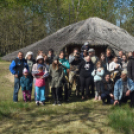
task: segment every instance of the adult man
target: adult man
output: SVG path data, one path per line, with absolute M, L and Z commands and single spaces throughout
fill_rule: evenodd
M 95 57 L 95 50 L 92 48 L 88 50 L 89 55 L 91 58 L 92 63 L 95 65 L 99 59 L 96 55 Z
M 132 52 L 129 52 L 128 55 L 128 64 L 127 65 L 128 77 L 134 81 L 134 58 L 132 56 Z
M 74 81 L 75 79 L 76 87 L 76 96 L 77 96 L 79 91 L 80 85 L 79 75 L 78 71 L 78 67 L 81 62 L 82 61 L 80 57 L 80 52 L 79 54 L 78 49 L 74 49 L 73 55 L 72 53 L 69 57 L 70 68 L 69 77 L 70 87 L 71 89 Z M 68 94 L 71 94 L 71 90 L 70 88 L 70 93 Z
M 87 42 L 85 42 L 81 49 L 81 58 L 85 58 L 84 57 L 83 53 L 85 52 L 89 52 L 88 51 L 90 47 L 89 48 L 89 43 Z
M 20 77 L 22 77 L 22 73 L 24 68 L 27 68 L 28 70 L 28 66 L 26 60 L 24 59 L 23 54 L 24 53 L 20 52 L 19 51 L 18 56 L 15 60 L 14 59 L 10 65 L 9 69 L 14 76 L 14 87 L 13 100 L 14 102 L 18 102 L 18 94 L 20 86 Z
M 134 83 L 131 79 L 127 77 L 127 71 L 125 70 L 123 71 L 122 71 L 121 75 L 121 79 L 120 79 L 115 83 L 114 90 L 114 98 L 115 102 L 114 100 L 114 105 L 119 104 L 120 106 L 122 102 L 126 103 L 128 100 L 129 98 L 131 101 L 131 107 L 134 107 Z
M 47 57 L 48 57 L 49 63 L 50 64 L 52 64 L 53 60 L 54 56 L 55 57 L 53 49 L 49 49 Z
M 64 75 L 65 76 L 63 81 L 64 85 L 64 92 L 65 96 L 64 100 L 68 102 L 69 101 L 68 98 L 69 94 L 68 96 L 69 85 L 69 82 L 67 74 L 67 70 L 70 69 L 70 65 L 68 60 L 66 60 L 64 56 L 64 52 L 62 50 L 59 55 L 59 62 L 62 66 L 63 67 Z M 62 90 L 61 92 L 61 98 L 62 96 Z

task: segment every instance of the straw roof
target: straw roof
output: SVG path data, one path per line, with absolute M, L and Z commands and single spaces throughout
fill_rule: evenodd
M 85 43 L 85 42 L 89 42 L 90 45 L 99 46 L 104 46 L 102 45 L 110 46 L 114 51 L 123 50 L 124 52 L 133 51 L 134 51 L 134 37 L 130 35 L 127 31 L 114 25 L 107 21 L 103 20 L 99 18 L 93 17 L 95 18 L 90 18 L 73 24 L 60 29 L 60 30 L 41 40 L 26 47 L 19 50 L 6 55 L 1 59 L 10 61 L 15 58 L 18 52 L 21 51 L 25 53 L 28 51 L 32 51 L 36 54 L 38 50 L 42 50 L 46 53 L 51 48 L 56 52 L 58 52 L 68 45 L 72 45 L 76 44 L 77 45 L 81 45 Z

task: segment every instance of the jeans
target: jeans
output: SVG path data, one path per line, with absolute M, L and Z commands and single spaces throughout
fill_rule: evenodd
M 20 78 L 18 78 L 14 77 L 14 87 L 13 100 L 14 102 L 18 102 L 18 94 L 20 87 Z
M 44 102 L 45 100 L 45 86 L 41 87 L 37 87 L 36 85 L 36 96 L 37 100 L 35 101 L 39 101 Z
M 63 87 L 58 87 L 60 88 L 51 88 L 52 93 L 54 101 L 56 102 L 60 100 L 60 92 L 62 88 Z

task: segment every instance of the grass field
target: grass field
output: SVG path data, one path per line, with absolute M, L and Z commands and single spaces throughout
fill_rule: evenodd
M 121 107 L 114 107 L 109 105 L 105 106 L 102 106 L 101 102 L 94 102 L 92 98 L 86 101 L 82 102 L 81 98 L 77 98 L 73 95 L 70 99 L 71 103 L 63 103 L 62 106 L 52 106 L 52 101 L 46 103 L 46 105 L 37 107 L 34 101 L 30 103 L 24 103 L 22 97 L 22 93 L 20 89 L 19 96 L 19 103 L 12 103 L 13 91 L 13 78 L 10 74 L 9 69 L 8 71 L 9 63 L 0 61 L 0 134 L 63 134 L 61 133 L 70 134 L 134 134 L 134 109 L 131 109 L 128 104 L 124 105 Z M 32 94 L 32 100 L 34 97 Z

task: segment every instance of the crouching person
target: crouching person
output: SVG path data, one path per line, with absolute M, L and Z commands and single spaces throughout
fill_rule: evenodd
M 54 59 L 51 65 L 50 66 L 49 72 L 50 78 L 50 84 L 53 97 L 54 101 L 54 104 L 52 105 L 57 105 L 55 104 L 61 105 L 60 99 L 60 95 L 61 89 L 63 85 L 62 86 L 62 81 L 64 77 L 64 74 L 63 69 L 61 64 L 59 64 L 58 57 L 54 57 Z
M 122 71 L 121 75 L 121 79 L 120 79 L 115 83 L 114 90 L 114 96 L 115 102 L 114 100 L 114 105 L 118 104 L 121 105 L 121 103 L 126 103 L 130 98 L 131 102 L 130 104 L 132 108 L 133 106 L 134 108 L 134 83 L 131 79 L 127 77 L 127 71 L 125 70 L 123 71 Z
M 113 104 L 114 102 L 114 94 L 113 96 L 114 84 L 112 80 L 111 82 L 110 75 L 111 74 L 106 74 L 104 80 L 103 79 L 103 84 L 101 93 L 101 97 L 103 105 L 108 104 Z M 107 99 L 107 103 L 105 102 Z
M 20 83 L 23 94 L 23 98 L 25 102 L 30 101 L 31 103 L 31 94 L 32 82 L 32 78 L 29 74 L 28 70 L 25 68 L 23 71 L 23 75 L 20 79 Z

